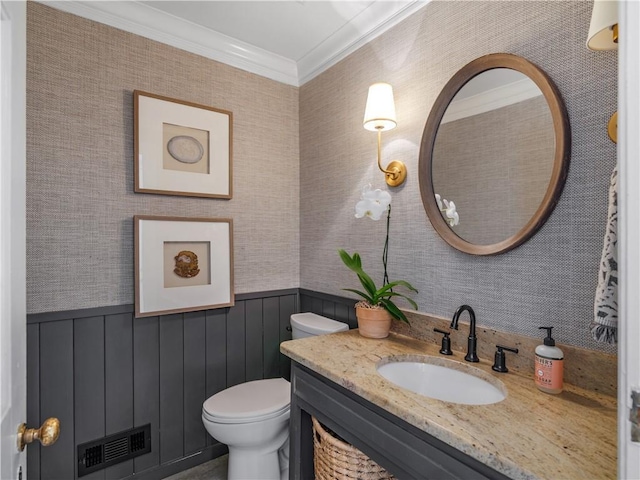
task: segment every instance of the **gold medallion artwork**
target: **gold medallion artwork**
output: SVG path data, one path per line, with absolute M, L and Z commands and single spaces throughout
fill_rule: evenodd
M 175 265 L 174 273 L 183 278 L 191 278 L 197 276 L 200 271 L 198 267 L 198 257 L 193 251 L 184 250 L 179 252 L 177 256 L 174 257 Z

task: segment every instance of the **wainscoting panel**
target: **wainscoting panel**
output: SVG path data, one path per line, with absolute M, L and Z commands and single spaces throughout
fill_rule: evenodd
M 40 393 L 40 417 L 43 421 L 50 417 L 57 417 L 60 421 L 62 426 L 59 438 L 56 443 L 46 448 L 36 447 L 41 449 L 40 460 L 41 478 L 64 479 L 71 479 L 75 477 L 75 444 L 74 434 L 75 428 L 74 417 L 74 352 L 74 337 L 73 332 L 74 320 L 65 320 L 56 322 L 40 324 Z M 41 424 L 28 418 L 27 424 L 36 426 Z M 27 392 L 28 403 L 31 392 Z M 96 412 L 97 416 L 104 412 Z
M 184 410 L 183 414 L 184 436 L 183 452 L 186 456 L 205 448 L 207 433 L 203 426 L 201 418 L 202 399 L 206 397 L 206 315 L 202 312 L 185 313 L 184 334 Z
M 73 389 L 67 392 L 73 391 L 74 421 L 74 430 L 73 441 L 75 445 L 87 442 L 105 436 L 105 354 L 104 317 L 90 317 L 73 320 Z M 93 480 L 104 479 L 104 471 L 97 471 L 85 476 L 86 480 Z M 78 463 L 74 461 L 75 473 L 74 477 L 77 477 Z
M 134 371 L 132 367 L 133 351 L 133 342 L 132 313 L 124 313 L 105 316 L 105 435 L 110 435 L 129 429 L 134 423 Z M 134 460 L 131 459 L 105 469 L 105 479 L 122 478 L 134 473 Z
M 45 449 L 34 443 L 28 447 L 28 472 L 30 480 L 77 479 L 77 444 L 150 423 L 152 432 L 150 453 L 83 477 L 87 479 L 160 478 L 223 453 L 224 447 L 212 440 L 201 423 L 202 401 L 224 388 L 249 380 L 290 375 L 290 361 L 279 353 L 279 344 L 292 336 L 288 330 L 290 314 L 299 311 L 298 289 L 236 295 L 236 305 L 230 308 L 146 318 L 134 319 L 132 305 L 29 315 L 27 330 L 28 359 L 27 368 L 28 400 L 27 423 L 34 426 L 52 415 L 61 420 L 61 434 L 56 444 Z
M 311 312 L 331 318 L 348 324 L 351 329 L 357 328 L 357 321 L 354 306 L 357 300 L 347 298 L 304 289 L 300 289 L 300 312 Z
M 160 370 L 159 353 L 159 325 L 157 317 L 148 317 L 135 320 L 131 314 L 131 323 L 133 327 L 133 351 L 132 360 L 133 364 L 134 422 L 131 427 L 143 425 L 148 423 L 152 424 L 151 447 L 151 452 L 147 454 L 134 459 L 134 472 L 138 473 L 144 471 L 160 464 L 159 434 L 154 435 L 159 429 L 160 410 L 159 387 Z
M 183 396 L 187 387 L 184 383 L 184 347 L 183 330 L 186 323 L 183 314 L 160 316 L 159 321 L 160 377 L 159 381 L 160 387 L 159 393 L 160 407 L 160 464 L 168 463 L 182 457 L 184 452 L 184 432 L 183 417 L 184 407 Z
M 27 388 L 28 395 L 27 406 L 27 411 L 28 427 L 41 426 L 40 413 L 40 372 L 39 325 L 27 325 Z M 40 445 L 38 441 L 29 445 L 27 449 L 27 469 L 29 478 L 40 479 Z
M 206 373 L 205 383 L 206 387 L 206 398 L 226 388 L 227 382 L 227 321 L 228 315 L 223 309 L 210 311 L 206 316 L 206 363 L 205 367 Z M 212 436 L 206 435 L 206 445 L 209 446 L 215 444 Z

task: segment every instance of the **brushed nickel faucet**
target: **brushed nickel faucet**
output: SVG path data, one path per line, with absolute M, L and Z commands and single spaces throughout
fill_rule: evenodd
M 458 330 L 458 321 L 462 312 L 466 311 L 469 313 L 470 321 L 470 329 L 469 333 L 467 353 L 464 359 L 469 362 L 479 362 L 477 354 L 476 320 L 474 310 L 468 305 L 461 305 L 456 311 L 451 322 L 450 328 Z

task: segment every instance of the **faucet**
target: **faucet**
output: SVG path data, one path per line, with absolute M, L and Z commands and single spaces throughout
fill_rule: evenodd
M 472 308 L 468 305 L 462 305 L 455 312 L 451 323 L 450 328 L 458 330 L 458 321 L 461 314 L 465 310 L 469 313 L 470 321 L 470 330 L 468 340 L 467 354 L 464 359 L 469 362 L 479 362 L 476 351 L 477 343 L 475 314 Z

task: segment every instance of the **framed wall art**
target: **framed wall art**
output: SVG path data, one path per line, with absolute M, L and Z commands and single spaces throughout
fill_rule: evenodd
M 134 216 L 135 255 L 135 317 L 142 317 L 234 306 L 232 220 L 224 219 L 151 216 Z
M 232 198 L 232 112 L 135 90 L 134 95 L 134 162 L 135 192 L 228 199 Z

